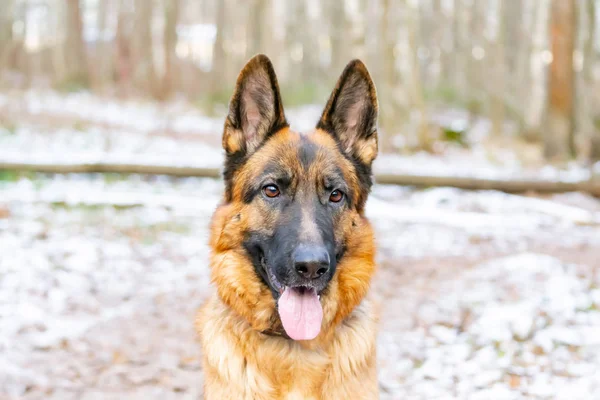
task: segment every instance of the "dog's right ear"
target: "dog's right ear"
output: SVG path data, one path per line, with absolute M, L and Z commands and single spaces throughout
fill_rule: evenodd
M 284 112 L 277 80 L 272 64 L 267 56 L 260 54 L 250 59 L 239 74 L 234 93 L 230 101 L 228 114 L 225 124 L 223 138 L 223 147 L 228 157 L 234 156 L 238 159 L 251 154 L 272 134 L 284 127 L 288 126 Z

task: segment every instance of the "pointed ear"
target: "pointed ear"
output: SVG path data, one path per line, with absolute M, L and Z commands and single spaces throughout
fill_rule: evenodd
M 228 114 L 225 124 L 223 138 L 223 146 L 228 156 L 234 155 L 243 156 L 251 154 L 273 133 L 287 125 L 284 113 L 277 80 L 272 64 L 267 56 L 260 54 L 250 59 L 239 74 L 234 93 L 230 101 Z
M 378 106 L 375 86 L 366 67 L 361 60 L 353 60 L 346 67 L 339 79 L 327 103 L 317 127 L 330 133 L 338 142 L 342 150 L 347 156 L 369 167 L 377 154 L 377 124 Z

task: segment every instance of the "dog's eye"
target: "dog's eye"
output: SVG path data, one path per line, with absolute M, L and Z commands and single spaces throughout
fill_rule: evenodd
M 280 195 L 280 191 L 278 187 L 275 185 L 267 185 L 263 187 L 263 191 L 266 196 L 270 198 L 274 198 L 279 196 Z
M 334 190 L 330 195 L 330 199 L 329 197 L 330 202 L 337 203 L 338 203 L 343 199 L 344 195 L 342 191 L 338 190 Z

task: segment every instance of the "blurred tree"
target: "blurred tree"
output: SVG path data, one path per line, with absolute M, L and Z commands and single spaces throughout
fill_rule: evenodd
M 535 5 L 531 6 L 531 1 L 529 0 L 512 7 L 505 7 L 507 12 L 506 23 L 508 26 L 506 42 L 509 46 L 513 47 L 512 56 L 512 60 L 513 64 L 511 77 L 508 83 L 509 90 L 505 90 L 508 104 L 512 113 L 517 118 L 521 133 L 525 136 L 537 136 L 531 133 L 527 123 L 527 116 L 526 116 L 528 101 L 531 96 L 531 57 L 533 48 L 532 39 L 532 30 L 534 9 Z
M 420 23 L 417 5 L 407 4 L 408 10 L 408 39 L 409 63 L 411 71 L 411 93 L 413 100 L 413 104 L 417 112 L 418 117 L 417 126 L 417 133 L 418 147 L 423 150 L 432 151 L 432 141 L 430 136 L 429 115 L 425 101 L 421 76 L 421 70 L 418 55 L 419 51 L 418 34 L 420 30 L 419 23 Z
M 380 112 L 379 120 L 383 135 L 380 140 L 380 148 L 382 152 L 392 152 L 394 148 L 393 138 L 398 132 L 398 104 L 394 95 L 398 87 L 399 78 L 396 66 L 396 53 L 395 49 L 396 43 L 397 33 L 395 21 L 396 13 L 394 9 L 390 7 L 390 0 L 382 0 L 379 16 L 380 20 L 378 24 L 380 30 L 378 44 L 376 48 L 379 61 L 376 65 L 376 72 L 379 80 L 376 84 L 378 88 L 378 96 Z
M 14 13 L 15 13 L 13 0 L 4 0 L 0 2 L 0 73 L 7 68 L 9 61 L 10 53 L 13 46 L 13 31 Z
M 450 75 L 454 77 L 453 81 L 453 86 L 458 98 L 464 103 L 467 98 L 467 83 L 468 77 L 467 70 L 467 66 L 471 57 L 471 48 L 468 42 L 468 19 L 466 16 L 468 13 L 464 0 L 454 0 L 453 5 L 454 14 L 453 23 L 453 62 L 451 67 L 452 71 Z
M 544 134 L 544 155 L 549 160 L 565 160 L 574 155 L 573 135 L 574 113 L 574 90 L 575 74 L 573 66 L 573 56 L 576 32 L 576 0 L 552 0 L 550 22 L 550 35 L 552 52 L 553 56 L 549 71 L 548 108 L 546 115 Z
M 269 26 L 265 18 L 267 14 L 268 0 L 252 0 L 249 5 L 249 16 L 247 26 L 248 31 L 247 35 L 246 54 L 246 60 L 257 54 L 266 52 L 265 45 L 265 32 L 267 27 Z
M 332 81 L 337 78 L 346 64 L 352 57 L 349 53 L 352 44 L 348 34 L 350 29 L 343 1 L 330 1 L 326 3 L 329 34 L 330 38 L 331 56 L 330 72 Z
M 177 37 L 177 25 L 179 17 L 180 4 L 180 0 L 163 0 L 165 19 L 163 41 L 164 39 L 164 74 L 162 80 L 162 85 L 159 96 L 163 100 L 171 96 L 173 92 L 176 78 L 178 75 L 176 71 L 177 67 L 177 57 L 176 53 Z
M 482 0 L 474 0 L 468 12 L 469 46 L 469 51 L 462 55 L 467 58 L 467 66 L 466 70 L 468 82 L 467 107 L 473 119 L 481 113 L 485 103 L 490 98 L 484 98 L 486 89 L 485 91 L 486 66 L 485 57 L 490 57 L 486 53 L 485 33 L 488 5 L 486 1 Z
M 108 22 L 112 8 L 113 2 L 109 0 L 100 0 L 98 4 L 97 23 L 98 39 L 93 57 L 95 61 L 92 63 L 91 68 L 93 72 L 94 80 L 93 84 L 101 90 L 107 88 L 112 82 L 113 63 L 114 61 L 112 44 L 108 39 Z
M 453 26 L 455 18 L 454 13 L 447 12 L 443 0 L 434 0 L 433 5 L 433 17 L 431 23 L 436 32 L 432 36 L 435 43 L 437 43 L 437 50 L 439 54 L 439 78 L 440 82 L 437 82 L 437 88 L 445 90 L 450 87 L 453 77 L 453 61 L 452 57 L 455 47 L 455 38 Z
M 146 0 L 135 0 L 135 5 L 133 39 L 133 62 L 134 70 L 133 77 L 136 87 L 158 98 L 157 76 L 154 64 L 153 49 L 152 25 L 153 21 L 153 8 L 154 2 Z
M 30 27 L 30 21 L 27 17 L 30 10 L 30 0 L 24 0 L 19 3 L 15 2 L 16 10 L 16 17 L 14 21 L 19 29 L 15 30 L 13 25 L 12 45 L 9 49 L 9 56 L 8 69 L 19 73 L 18 84 L 23 88 L 29 86 L 32 77 L 31 58 L 27 52 L 26 41 Z
M 313 86 L 317 83 L 319 58 L 317 40 L 314 29 L 310 29 L 312 22 L 309 18 L 306 0 L 293 0 L 286 2 L 286 6 L 290 8 L 286 10 L 289 16 L 287 19 L 286 40 L 287 47 L 291 60 L 291 66 L 290 75 L 296 82 L 292 83 L 293 86 L 298 86 L 300 80 L 303 87 Z M 348 36 L 345 40 L 351 40 Z
M 507 120 L 518 123 L 525 138 L 543 141 L 546 155 L 553 159 L 567 159 L 574 149 L 574 134 L 580 148 L 600 160 L 600 107 L 598 7 L 600 0 L 356 0 L 352 1 L 278 0 L 35 0 L 0 0 L 0 71 L 11 70 L 11 74 L 2 73 L 3 83 L 25 88 L 31 77 L 49 76 L 59 88 L 68 90 L 90 84 L 93 90 L 119 89 L 119 93 L 133 93 L 166 99 L 178 92 L 194 98 L 199 95 L 218 103 L 226 102 L 239 64 L 258 52 L 265 52 L 274 60 L 288 104 L 303 104 L 322 99 L 347 62 L 353 58 L 364 58 L 376 82 L 380 103 L 381 150 L 389 153 L 402 146 L 399 134 L 408 136 L 404 143 L 415 148 L 432 149 L 434 139 L 429 129 L 454 106 L 470 112 L 471 119 L 487 118 L 494 136 L 501 136 Z M 36 26 L 42 8 L 47 15 L 48 27 Z M 575 15 L 581 15 L 581 24 L 577 24 Z
M 542 126 L 544 123 L 544 112 L 546 108 L 548 84 L 547 73 L 548 55 L 550 55 L 549 46 L 550 39 L 548 33 L 548 21 L 552 0 L 546 0 L 542 1 L 531 1 L 531 24 L 529 31 L 530 46 L 530 52 L 526 55 L 527 61 L 524 63 L 529 72 L 522 75 L 528 78 L 517 83 L 521 86 L 521 90 L 516 92 L 524 99 L 523 107 L 524 121 L 524 126 L 523 135 L 525 139 L 534 142 L 542 141 Z
M 54 11 L 53 26 L 54 33 L 57 39 L 52 51 L 52 72 L 55 82 L 65 82 L 68 73 L 67 69 L 65 52 L 66 50 L 64 43 L 65 29 L 65 4 L 64 0 L 53 0 L 51 6 Z
M 225 76 L 226 70 L 225 66 L 226 62 L 226 54 L 224 46 L 226 29 L 227 29 L 227 13 L 226 6 L 227 0 L 217 0 L 216 21 L 215 20 L 216 29 L 216 36 L 212 52 L 212 59 L 210 91 L 213 99 L 219 95 L 223 88 L 223 82 L 225 82 Z
M 597 68 L 598 56 L 595 44 L 595 40 L 598 36 L 597 10 L 598 4 L 595 0 L 587 0 L 585 10 L 587 17 L 587 30 L 584 45 L 583 86 L 584 93 L 582 93 L 585 104 L 584 111 L 584 115 L 587 115 L 589 126 L 591 132 L 590 149 L 590 155 L 591 161 L 600 161 L 600 95 L 598 92 L 598 79 L 596 78 L 595 69 Z
M 116 35 L 116 61 L 117 79 L 119 87 L 119 92 L 121 96 L 126 95 L 130 92 L 133 66 L 132 57 L 132 32 L 133 28 L 131 22 L 132 17 L 129 9 L 127 0 L 120 0 L 118 11 Z
M 490 84 L 488 91 L 490 98 L 490 119 L 492 123 L 492 135 L 500 138 L 503 134 L 503 128 L 505 120 L 505 101 L 504 96 L 506 91 L 505 78 L 507 65 L 505 57 L 505 47 L 504 47 L 505 33 L 505 2 L 501 0 L 496 1 L 495 17 L 496 21 L 492 43 L 490 46 L 490 54 L 488 58 L 490 75 L 488 81 Z
M 77 86 L 88 86 L 90 82 L 87 55 L 83 34 L 83 24 L 80 0 L 66 0 L 66 25 L 67 29 L 66 38 L 66 52 L 65 50 L 67 73 L 67 79 L 73 84 Z

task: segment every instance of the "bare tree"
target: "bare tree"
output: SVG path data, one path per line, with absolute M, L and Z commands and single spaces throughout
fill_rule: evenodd
M 489 90 L 490 100 L 490 117 L 492 124 L 492 134 L 496 137 L 501 137 L 503 133 L 503 129 L 505 118 L 505 102 L 504 98 L 505 90 L 505 82 L 506 66 L 504 42 L 505 34 L 505 20 L 504 16 L 505 2 L 501 0 L 498 0 L 496 11 L 497 25 L 495 28 L 495 40 L 491 47 L 491 55 L 487 58 L 490 62 L 491 79 L 488 81 L 492 84 Z
M 425 100 L 421 75 L 421 70 L 418 58 L 418 51 L 417 34 L 420 30 L 419 25 L 418 10 L 408 5 L 409 10 L 408 23 L 408 36 L 409 58 L 411 73 L 411 92 L 413 99 L 413 103 L 418 113 L 417 130 L 417 136 L 419 148 L 428 151 L 432 151 L 432 143 L 429 132 L 429 119 L 427 107 Z
M 328 25 L 330 39 L 331 53 L 331 67 L 330 69 L 333 80 L 338 75 L 350 58 L 348 52 L 351 42 L 348 36 L 348 22 L 346 14 L 345 6 L 343 1 L 331 1 L 327 3 L 329 27 Z
M 226 54 L 224 45 L 227 26 L 226 0 L 217 1 L 216 20 L 216 38 L 213 47 L 210 91 L 213 96 L 217 95 L 222 89 L 222 83 L 225 79 L 225 74 Z
M 575 74 L 573 66 L 573 53 L 575 45 L 576 25 L 576 0 L 553 0 L 551 6 L 550 31 L 551 45 L 553 57 L 549 73 L 548 107 L 545 124 L 544 143 L 544 154 L 548 160 L 567 160 L 573 153 L 574 95 Z
M 179 16 L 180 4 L 180 0 L 166 0 L 164 3 L 165 21 L 164 30 L 164 59 L 165 69 L 162 82 L 162 87 L 160 93 L 160 98 L 164 99 L 169 97 L 173 92 L 177 74 L 176 71 L 177 66 L 176 62 L 177 58 L 176 52 L 177 38 L 177 24 Z
M 454 12 L 453 25 L 453 54 L 454 58 L 452 67 L 454 80 L 453 85 L 460 100 L 465 101 L 467 97 L 467 72 L 468 61 L 471 56 L 471 47 L 467 42 L 468 40 L 466 31 L 468 27 L 466 15 L 467 13 L 467 7 L 464 0 L 454 0 L 453 7 Z
M 597 12 L 597 3 L 591 0 L 587 0 L 585 10 L 587 17 L 587 29 L 584 46 L 583 83 L 582 94 L 582 98 L 585 102 L 584 111 L 587 115 L 589 127 L 591 132 L 590 149 L 590 155 L 591 161 L 600 161 L 600 96 L 598 93 L 598 81 L 594 74 L 594 70 L 597 66 L 598 55 L 595 46 L 595 39 L 598 35 Z
M 92 67 L 94 78 L 94 84 L 100 88 L 105 88 L 112 83 L 112 77 L 113 63 L 114 59 L 112 53 L 112 43 L 107 41 L 108 36 L 107 32 L 109 15 L 112 10 L 110 6 L 113 4 L 111 0 L 101 0 L 98 4 L 97 22 L 98 34 L 98 40 L 96 46 L 95 57 L 95 61 Z
M 506 22 L 508 26 L 506 42 L 517 47 L 513 47 L 512 56 L 513 65 L 511 77 L 507 87 L 510 88 L 505 95 L 512 111 L 516 112 L 521 131 L 524 136 L 536 136 L 536 134 L 529 131 L 526 121 L 526 113 L 528 101 L 531 96 L 531 55 L 533 48 L 532 38 L 533 32 L 533 23 L 536 6 L 529 3 L 522 3 L 517 7 L 506 7 L 508 16 L 507 14 Z
M 292 59 L 292 75 L 306 84 L 314 84 L 318 75 L 318 55 L 316 38 L 311 29 L 306 28 L 311 25 L 308 13 L 306 0 L 292 0 L 285 4 L 290 7 L 289 12 L 291 16 L 287 21 L 286 43 Z
M 13 37 L 12 33 L 14 17 L 14 5 L 13 0 L 5 0 L 0 3 L 0 73 L 7 67 L 12 46 Z
M 249 5 L 249 16 L 247 26 L 248 31 L 247 35 L 246 54 L 246 59 L 247 59 L 261 52 L 265 52 L 265 39 L 267 24 L 265 18 L 267 14 L 268 0 L 252 0 Z
M 101 90 L 107 88 L 112 82 L 113 65 L 114 61 L 113 52 L 113 47 L 112 43 L 108 41 L 108 23 L 112 9 L 113 2 L 110 0 L 98 0 L 98 10 L 96 22 L 98 30 L 98 39 L 96 43 L 95 51 L 91 57 L 95 61 L 90 65 L 90 69 L 93 79 L 93 85 Z
M 393 148 L 393 137 L 397 132 L 397 121 L 395 102 L 392 95 L 398 79 L 397 72 L 395 66 L 395 55 L 394 51 L 395 41 L 391 38 L 396 37 L 391 30 L 390 24 L 390 20 L 393 16 L 390 9 L 390 0 L 382 0 L 381 5 L 382 9 L 380 15 L 381 20 L 378 26 L 380 27 L 379 40 L 379 47 L 381 60 L 379 64 L 379 75 L 380 83 L 378 86 L 378 92 L 380 108 L 380 115 L 379 119 L 383 132 L 380 143 L 381 152 L 391 152 Z
M 442 0 L 433 0 L 433 6 L 434 14 L 432 19 L 436 27 L 434 39 L 437 43 L 437 47 L 439 51 L 439 62 L 441 86 L 448 87 L 451 85 L 454 73 L 452 55 L 455 50 L 455 33 L 453 27 L 453 22 L 455 19 L 455 15 L 449 15 L 444 8 Z
M 472 1 L 472 6 L 468 11 L 470 51 L 463 55 L 468 58 L 466 73 L 467 73 L 467 89 L 468 97 L 467 106 L 472 118 L 481 113 L 485 99 L 483 97 L 485 90 L 484 84 L 485 80 L 485 58 L 490 56 L 486 55 L 485 36 L 486 18 L 487 4 L 483 0 Z
M 118 11 L 116 35 L 116 63 L 117 79 L 119 87 L 119 94 L 123 96 L 129 93 L 132 82 L 132 72 L 133 68 L 132 53 L 132 27 L 130 23 L 131 18 L 131 14 L 128 9 L 126 0 L 121 0 L 119 6 Z
M 68 79 L 76 82 L 82 85 L 89 85 L 89 75 L 87 55 L 83 34 L 83 25 L 81 9 L 79 0 L 67 0 L 66 17 L 67 34 L 66 37 L 66 63 L 68 70 Z
M 153 19 L 153 1 L 143 0 L 135 0 L 135 15 L 133 39 L 133 58 L 134 72 L 133 77 L 137 88 L 153 95 L 157 97 L 157 76 L 154 64 L 153 53 L 152 21 Z
M 65 4 L 64 0 L 53 0 L 51 6 L 54 11 L 54 14 L 52 20 L 53 29 L 56 40 L 52 49 L 52 71 L 55 82 L 61 82 L 65 81 L 68 73 L 66 62 L 66 50 L 65 41 L 66 31 L 64 22 L 66 18 Z

